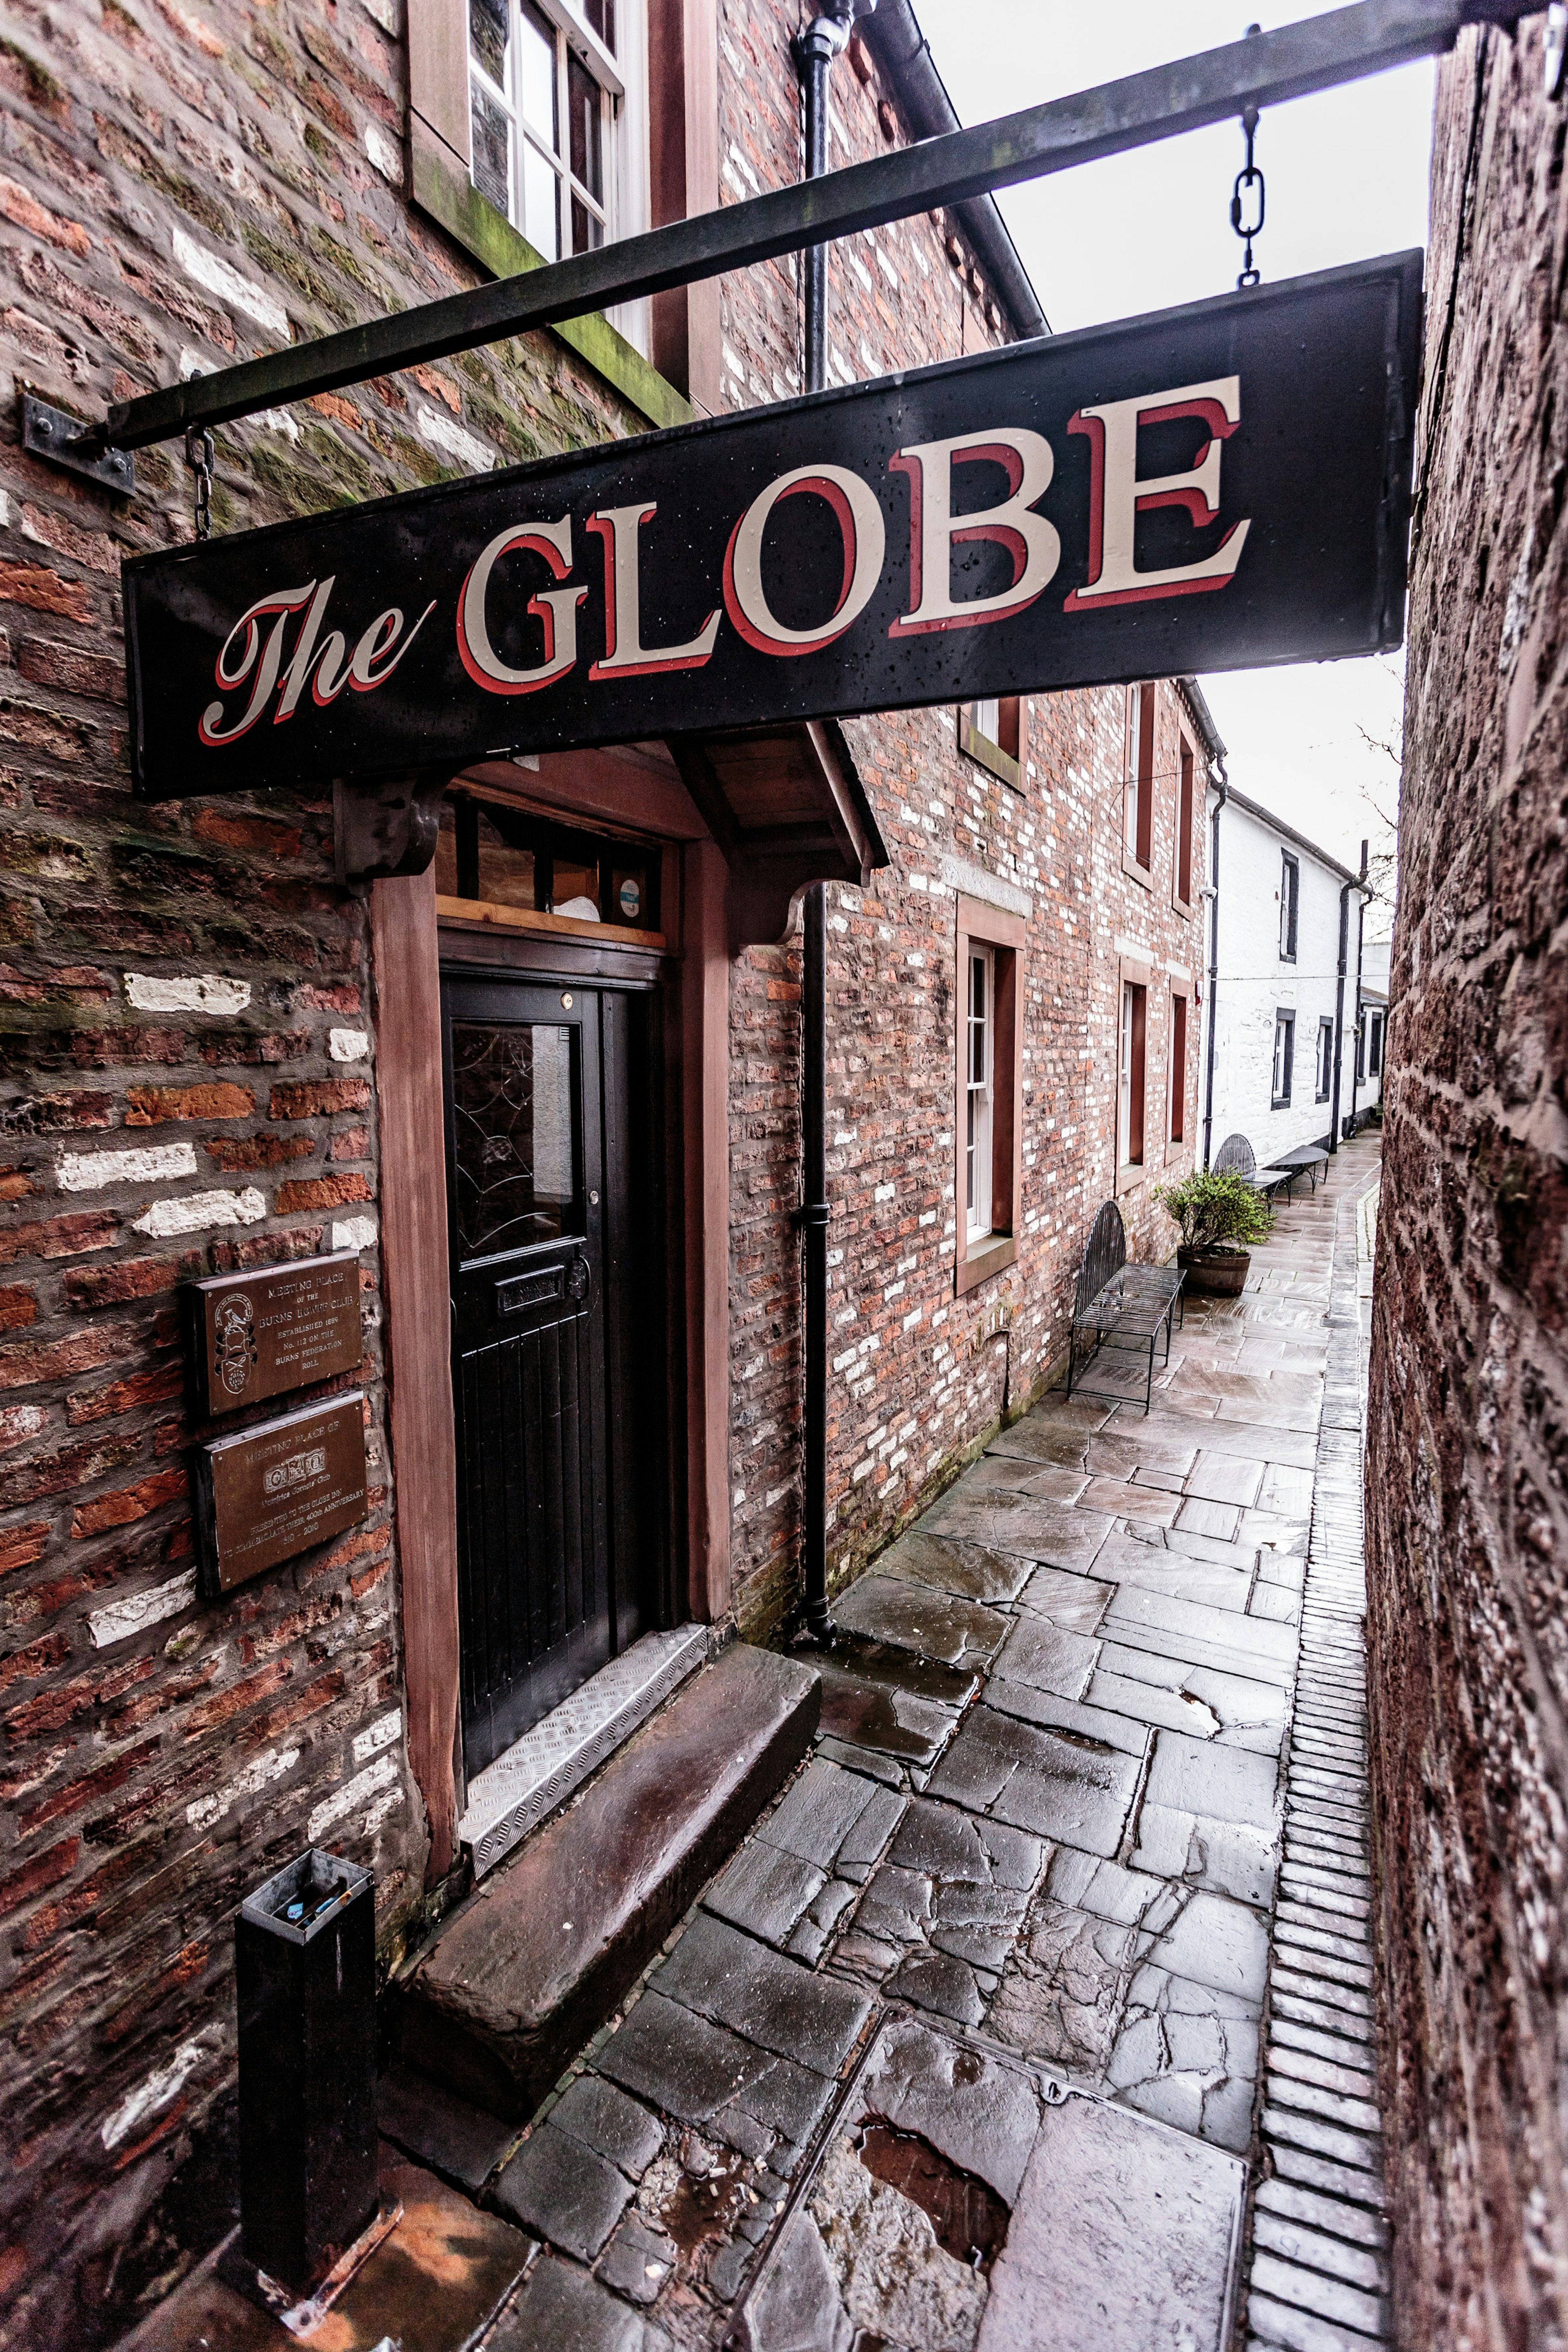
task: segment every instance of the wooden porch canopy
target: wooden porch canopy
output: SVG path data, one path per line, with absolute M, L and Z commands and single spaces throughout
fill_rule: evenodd
M 805 887 L 819 880 L 865 885 L 873 871 L 891 862 L 842 728 L 834 720 L 809 720 L 784 727 L 684 735 L 616 750 L 593 749 L 541 755 L 536 770 L 507 761 L 478 762 L 453 782 L 491 786 L 527 801 L 535 777 L 551 808 L 585 824 L 603 819 L 624 824 L 637 812 L 651 832 L 678 839 L 713 838 L 728 865 L 731 950 L 779 940 L 787 928 L 792 899 Z

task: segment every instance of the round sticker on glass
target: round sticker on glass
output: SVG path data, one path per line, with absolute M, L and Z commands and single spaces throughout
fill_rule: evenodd
M 621 884 L 618 894 L 618 904 L 623 914 L 629 922 L 635 922 L 641 910 L 641 894 L 639 883 L 635 878 L 627 877 Z

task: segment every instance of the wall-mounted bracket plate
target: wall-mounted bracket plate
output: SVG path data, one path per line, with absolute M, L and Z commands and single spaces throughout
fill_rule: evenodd
M 91 426 L 26 392 L 22 395 L 22 443 L 28 453 L 124 496 L 133 494 L 135 487 L 134 455 L 130 451 L 103 446 Z

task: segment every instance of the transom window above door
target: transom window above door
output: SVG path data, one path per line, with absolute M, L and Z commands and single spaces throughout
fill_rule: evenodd
M 473 184 L 549 262 L 595 249 L 624 230 L 617 219 L 617 144 L 626 133 L 626 79 L 617 51 L 618 20 L 632 0 L 468 0 Z
M 528 812 L 456 792 L 444 800 L 434 863 L 438 911 L 454 916 L 473 901 L 492 914 L 542 915 L 654 935 L 659 930 L 659 856 L 650 846 L 568 828 Z

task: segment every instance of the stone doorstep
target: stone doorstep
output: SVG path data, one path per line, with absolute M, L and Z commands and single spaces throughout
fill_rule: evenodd
M 607 1756 L 632 1736 L 674 1690 L 706 1661 L 709 1644 L 706 1628 L 689 1624 L 646 1635 L 605 1666 L 471 1780 L 458 1833 L 478 1879 L 502 1860 L 547 1814 L 575 1790 Z
M 507 2120 L 526 2121 L 584 2042 L 605 2020 L 808 1748 L 817 1720 L 821 1689 L 816 1672 L 797 1662 L 736 1643 L 683 1686 L 612 1759 L 580 1798 L 533 1834 L 446 1920 L 397 1994 L 396 2030 L 402 2057 L 436 2084 Z

